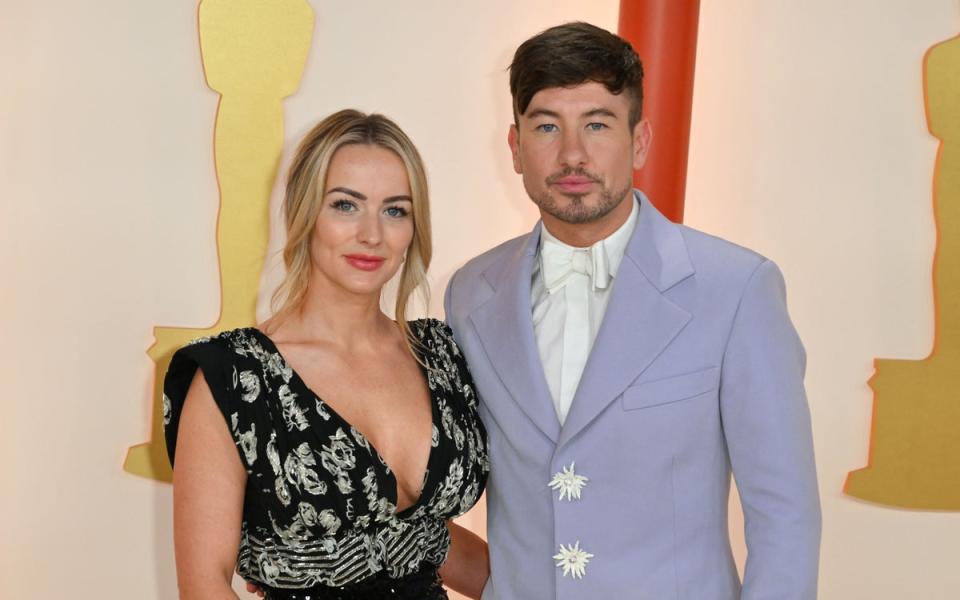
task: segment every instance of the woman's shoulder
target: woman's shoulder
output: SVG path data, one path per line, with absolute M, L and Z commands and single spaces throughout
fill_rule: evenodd
M 443 321 L 435 318 L 425 318 L 409 322 L 409 326 L 417 340 L 425 347 L 430 348 L 438 346 L 448 348 L 453 348 L 458 354 L 459 352 L 452 329 Z
M 408 322 L 410 329 L 419 337 L 425 337 L 431 335 L 441 335 L 449 337 L 453 336 L 452 331 L 444 321 L 434 318 L 423 318 Z
M 169 457 L 172 464 L 178 435 L 179 422 L 191 384 L 198 372 L 202 372 L 203 379 L 235 439 L 248 472 L 252 472 L 254 462 L 256 458 L 254 429 L 267 409 L 265 403 L 267 386 L 260 383 L 265 380 L 270 353 L 263 345 L 260 332 L 253 328 L 239 328 L 192 340 L 174 353 L 167 368 L 163 389 L 163 419 Z
M 206 373 L 221 373 L 230 374 L 229 379 L 235 380 L 239 377 L 250 377 L 254 374 L 261 378 L 277 374 L 283 375 L 289 370 L 267 336 L 254 327 L 246 327 L 223 331 L 214 335 L 200 337 L 190 341 L 173 354 L 168 372 L 168 378 L 180 376 L 191 377 L 196 369 L 200 368 Z
M 255 327 L 244 327 L 222 331 L 216 334 L 196 338 L 188 342 L 179 349 L 178 353 L 195 354 L 201 353 L 217 355 L 224 359 L 229 359 L 233 357 L 258 357 L 269 352 L 262 343 L 262 335 Z
M 453 372 L 466 370 L 465 359 L 452 330 L 444 321 L 432 318 L 428 318 L 410 322 L 410 328 L 416 338 L 417 353 L 426 361 L 427 366 Z

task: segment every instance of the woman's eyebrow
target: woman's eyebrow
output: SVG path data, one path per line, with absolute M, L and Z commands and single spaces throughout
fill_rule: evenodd
M 344 193 L 353 197 L 360 200 L 367 200 L 367 197 L 363 194 L 357 191 L 348 188 L 342 187 L 336 187 L 327 191 L 326 195 L 336 192 Z

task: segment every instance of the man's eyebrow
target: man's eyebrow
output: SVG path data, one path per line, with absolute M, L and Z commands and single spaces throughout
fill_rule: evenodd
M 609 109 L 601 107 L 597 107 L 585 112 L 580 116 L 585 117 L 590 117 L 603 116 L 616 119 L 617 115 Z M 528 118 L 546 117 L 553 118 L 560 118 L 559 113 L 548 109 L 540 108 L 531 111 L 525 115 Z
M 525 116 L 528 118 L 546 117 L 555 118 L 559 118 L 560 115 L 557 112 L 546 109 L 540 108 L 539 109 L 535 109 L 529 112 Z
M 586 117 L 604 116 L 616 119 L 617 115 L 609 109 L 601 107 L 598 107 L 584 113 L 583 116 Z
M 357 191 L 344 187 L 336 187 L 327 191 L 327 195 L 332 194 L 330 193 L 338 192 L 346 194 L 363 201 L 367 200 L 367 197 L 363 194 Z

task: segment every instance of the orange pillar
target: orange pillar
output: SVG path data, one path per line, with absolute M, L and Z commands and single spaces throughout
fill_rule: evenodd
M 653 144 L 644 169 L 634 173 L 634 185 L 644 191 L 661 212 L 675 222 L 682 222 L 686 177 L 699 11 L 699 0 L 620 0 L 619 34 L 631 43 L 641 59 L 644 69 L 644 116 L 650 121 L 653 133 Z

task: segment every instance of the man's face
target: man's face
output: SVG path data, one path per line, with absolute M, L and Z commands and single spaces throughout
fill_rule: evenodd
M 613 95 L 600 83 L 588 82 L 573 87 L 544 89 L 534 95 L 525 113 L 519 116 L 518 124 L 512 125 L 508 137 L 515 171 L 522 175 L 527 193 L 540 209 L 545 222 L 556 220 L 565 224 L 596 223 L 610 217 L 612 213 L 630 193 L 632 186 L 632 172 L 643 166 L 650 140 L 649 124 L 644 119 L 631 130 L 628 122 L 629 102 L 627 94 Z

